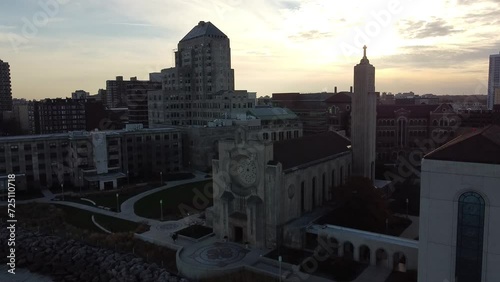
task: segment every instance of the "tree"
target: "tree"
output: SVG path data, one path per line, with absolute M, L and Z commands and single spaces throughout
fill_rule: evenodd
M 351 177 L 346 184 L 338 188 L 336 195 L 336 202 L 340 205 L 338 209 L 334 211 L 335 224 L 352 228 L 360 229 L 373 232 L 385 232 L 386 219 L 391 216 L 389 210 L 387 201 L 383 196 L 383 192 L 375 188 L 370 179 L 359 177 Z

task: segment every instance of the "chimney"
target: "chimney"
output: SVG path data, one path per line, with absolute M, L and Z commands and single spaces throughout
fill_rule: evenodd
M 335 86 L 334 89 L 334 93 L 337 94 L 337 86 Z

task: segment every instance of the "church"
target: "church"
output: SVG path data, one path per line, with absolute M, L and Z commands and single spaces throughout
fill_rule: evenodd
M 303 215 L 321 207 L 333 197 L 335 187 L 341 186 L 350 175 L 362 176 L 374 180 L 375 156 L 376 101 L 375 84 L 375 69 L 368 61 L 365 45 L 363 58 L 354 69 L 354 89 L 352 119 L 352 146 L 350 140 L 333 131 L 320 134 L 276 142 L 268 142 L 262 138 L 249 139 L 243 130 L 239 131 L 234 139 L 219 142 L 219 157 L 213 161 L 214 191 L 214 206 L 207 211 L 207 219 L 212 223 L 214 231 L 218 239 L 226 239 L 232 242 L 246 243 L 259 248 L 275 248 L 280 245 L 295 247 L 304 246 L 304 233 L 292 232 L 288 225 L 295 224 Z

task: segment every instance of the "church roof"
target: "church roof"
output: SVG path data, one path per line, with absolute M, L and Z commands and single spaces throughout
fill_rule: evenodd
M 426 155 L 424 158 L 432 160 L 440 160 L 462 162 L 484 163 L 493 164 L 500 164 L 500 126 L 494 125 L 490 125 L 490 126 L 464 134 L 454 139 Z
M 247 110 L 247 114 L 254 116 L 259 119 L 264 120 L 277 120 L 296 119 L 298 118 L 296 114 L 290 110 L 286 108 L 274 107 L 260 107 L 255 108 L 252 108 Z
M 208 22 L 200 21 L 197 26 L 194 27 L 185 37 L 181 39 L 181 42 L 204 36 L 211 37 L 227 38 L 227 36 L 214 25 L 210 22 Z
M 326 100 L 325 102 L 330 103 L 351 103 L 352 98 L 351 97 L 352 93 L 348 92 L 339 92 Z
M 377 118 L 396 118 L 396 112 L 401 109 L 409 110 L 409 116 L 413 118 L 428 118 L 431 112 L 434 112 L 439 105 L 377 105 Z
M 328 131 L 320 134 L 306 136 L 299 138 L 280 141 L 274 143 L 274 161 L 280 162 L 283 166 L 283 170 L 303 165 L 342 153 L 350 151 L 351 142 L 346 138 L 332 131 Z

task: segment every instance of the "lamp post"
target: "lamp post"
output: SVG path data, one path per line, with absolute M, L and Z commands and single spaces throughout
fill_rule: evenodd
M 119 193 L 116 193 L 116 197 L 117 207 L 116 211 L 117 209 L 117 212 L 120 212 L 119 205 Z
M 406 217 L 408 220 L 409 216 L 409 200 L 410 199 L 406 198 Z
M 127 177 L 128 185 L 130 185 L 129 171 L 128 169 L 127 171 Z
M 162 171 L 160 171 L 160 175 L 161 181 L 160 186 L 164 185 L 163 184 L 163 180 Z
M 82 182 L 82 178 L 83 177 L 79 176 L 79 185 L 78 183 L 80 190 L 80 197 L 82 194 L 82 189 L 83 183 Z
M 160 213 L 161 215 L 160 220 L 163 221 L 163 213 L 162 204 L 162 200 L 160 200 Z
M 389 220 L 387 217 L 385 222 L 386 224 L 386 234 L 388 234 L 388 230 Z
M 279 263 L 279 281 L 281 282 L 282 279 L 281 270 L 282 256 L 280 256 L 278 257 Z
M 61 183 L 62 198 L 63 202 L 64 200 L 64 185 L 65 184 Z

